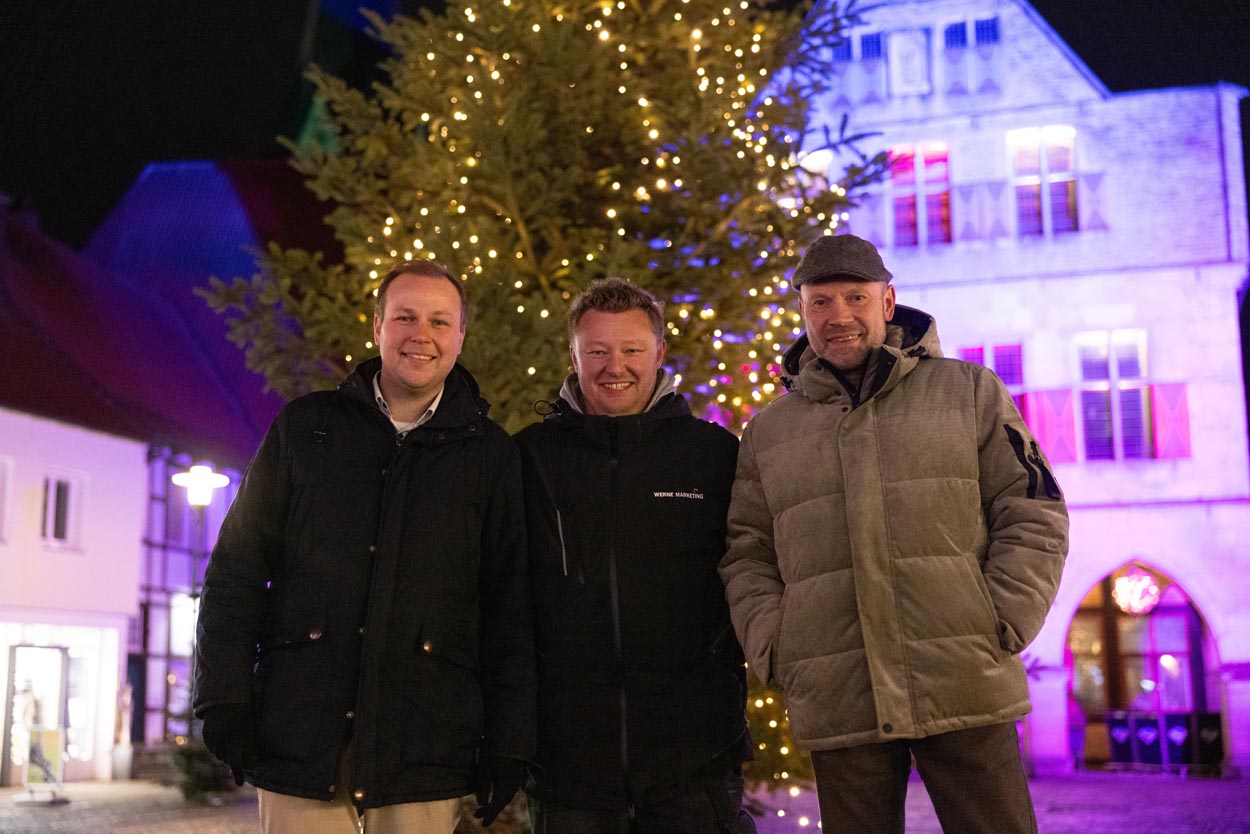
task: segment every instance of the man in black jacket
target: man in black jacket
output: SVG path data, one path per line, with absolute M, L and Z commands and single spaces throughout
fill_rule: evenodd
M 488 408 L 470 374 L 457 363 L 466 325 L 467 304 L 462 283 L 433 261 L 401 262 L 382 280 L 377 296 L 373 333 L 381 356 L 363 363 L 333 392 L 318 392 L 293 401 L 280 412 L 251 464 L 221 531 L 206 574 L 198 631 L 194 706 L 207 747 L 231 767 L 239 785 L 246 778 L 259 788 L 262 828 L 268 834 L 352 834 L 362 815 L 365 834 L 450 834 L 458 824 L 460 797 L 477 789 L 480 815 L 490 821 L 521 786 L 534 746 L 534 655 L 526 570 L 520 461 L 514 443 L 486 415 Z
M 751 818 L 741 811 L 741 763 L 749 757 L 743 656 L 732 630 L 717 564 L 723 554 L 726 519 L 738 441 L 722 428 L 694 418 L 662 365 L 664 349 L 662 305 L 655 297 L 622 278 L 595 281 L 570 307 L 570 348 L 574 369 L 545 421 L 517 434 L 523 462 L 539 675 L 538 750 L 528 792 L 534 834 L 736 834 L 755 830 Z

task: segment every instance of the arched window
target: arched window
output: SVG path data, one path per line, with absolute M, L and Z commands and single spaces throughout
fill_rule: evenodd
M 1109 709 L 1189 712 L 1206 710 L 1211 706 L 1206 683 L 1204 649 L 1205 624 L 1184 591 L 1167 576 L 1132 562 L 1102 580 L 1088 593 L 1073 619 L 1068 641 L 1073 663 L 1073 688 L 1088 717 Z

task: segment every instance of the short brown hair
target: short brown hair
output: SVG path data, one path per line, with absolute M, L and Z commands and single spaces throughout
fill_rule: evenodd
M 401 275 L 411 275 L 423 277 L 442 277 L 451 282 L 459 295 L 461 304 L 460 330 L 466 329 L 469 313 L 467 292 L 462 281 L 454 276 L 445 266 L 432 260 L 420 259 L 399 262 L 384 276 L 376 292 L 374 311 L 375 317 L 384 318 L 386 292 L 392 282 Z
M 640 310 L 646 313 L 652 325 L 657 341 L 663 340 L 664 329 L 663 302 L 651 293 L 625 278 L 611 276 L 595 280 L 571 302 L 568 313 L 569 339 L 573 340 L 578 323 L 587 312 L 593 310 L 610 313 L 617 313 Z

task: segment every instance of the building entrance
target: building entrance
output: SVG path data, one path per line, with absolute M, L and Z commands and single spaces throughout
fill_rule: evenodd
M 0 761 L 0 786 L 19 786 L 28 783 L 57 784 L 61 781 L 66 720 L 69 653 L 66 647 L 17 645 L 9 649 L 3 737 L 3 757 Z
M 1181 586 L 1159 570 L 1131 561 L 1100 581 L 1085 597 L 1073 618 L 1067 644 L 1070 659 L 1069 716 L 1073 754 L 1077 766 L 1106 766 L 1119 768 L 1187 770 L 1196 767 L 1217 768 L 1223 758 L 1218 679 L 1207 671 L 1220 668 L 1205 621 Z

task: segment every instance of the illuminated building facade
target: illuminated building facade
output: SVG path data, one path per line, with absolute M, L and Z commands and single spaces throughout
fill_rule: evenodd
M 1250 573 L 1250 467 L 1238 307 L 1247 282 L 1247 207 L 1238 107 L 1247 90 L 1228 84 L 1112 94 L 1025 0 L 907 0 L 876 5 L 839 51 L 823 119 L 835 126 L 844 110 L 892 154 L 891 175 L 850 213 L 848 229 L 875 242 L 896 278 L 900 302 L 929 311 L 938 321 L 945 354 L 988 365 L 1006 382 L 1043 446 L 1067 495 L 1072 520 L 1071 549 L 1059 594 L 1042 633 L 1027 651 L 1034 710 L 1025 727 L 1025 754 L 1037 772 L 1064 772 L 1077 764 L 1242 770 L 1250 766 L 1250 606 L 1240 578 Z

